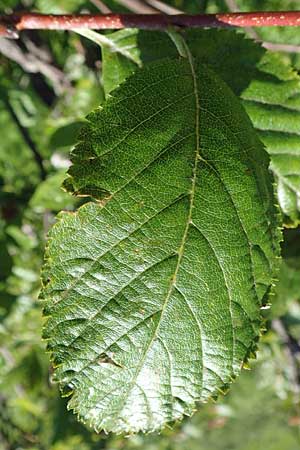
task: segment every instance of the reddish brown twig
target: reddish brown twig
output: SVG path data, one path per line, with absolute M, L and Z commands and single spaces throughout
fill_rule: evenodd
M 29 29 L 68 30 L 79 28 L 98 29 L 111 29 L 134 28 L 160 30 L 164 30 L 172 26 L 193 28 L 198 27 L 205 27 L 224 28 L 233 27 L 284 26 L 300 26 L 300 11 L 288 12 L 261 12 L 190 15 L 182 14 L 175 15 L 155 14 L 124 14 L 92 15 L 88 14 L 76 15 L 46 15 L 31 13 L 21 13 L 3 16 L 0 16 L 0 36 L 15 37 L 19 31 Z

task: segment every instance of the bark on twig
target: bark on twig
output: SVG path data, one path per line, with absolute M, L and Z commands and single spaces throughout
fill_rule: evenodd
M 158 14 L 122 14 L 94 15 L 90 14 L 56 15 L 46 15 L 31 13 L 21 13 L 3 16 L 0 16 L 0 36 L 12 37 L 16 37 L 19 31 L 28 29 L 69 30 L 81 28 L 96 29 L 111 29 L 134 28 L 160 30 L 165 30 L 171 27 L 183 27 L 196 28 L 207 27 L 218 28 L 276 26 L 300 26 L 300 11 L 288 11 L 286 12 L 258 12 L 236 13 L 206 14 L 194 15 L 178 14 L 174 15 Z

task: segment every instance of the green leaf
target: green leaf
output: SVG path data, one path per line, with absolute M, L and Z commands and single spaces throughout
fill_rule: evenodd
M 67 147 L 69 148 L 74 145 L 77 141 L 78 134 L 84 122 L 79 121 L 75 121 L 62 126 L 59 128 L 57 128 L 51 136 L 49 146 L 52 150 L 56 150 L 60 148 Z
M 74 203 L 74 199 L 73 199 L 67 194 L 62 190 L 61 185 L 65 177 L 65 171 L 61 170 L 54 174 L 48 176 L 46 180 L 40 183 L 34 193 L 30 200 L 30 206 L 35 210 L 39 212 L 43 212 L 46 210 L 50 210 L 58 212 L 62 209 L 71 209 Z
M 5 137 L 0 148 L 0 160 L 1 194 L 1 201 L 6 199 L 3 198 L 5 193 L 12 192 L 18 194 L 23 190 L 28 189 L 39 180 L 37 166 L 31 154 L 30 150 L 24 142 L 23 138 L 20 133 L 5 107 L 1 101 L 0 106 L 0 119 L 1 129 L 5 130 Z
M 102 56 L 103 72 L 102 70 L 103 84 L 106 95 L 117 87 L 127 78 L 137 70 L 137 68 L 153 61 L 167 57 L 177 57 L 178 53 L 173 43 L 166 33 L 160 32 L 152 32 L 135 29 L 125 29 L 104 36 L 108 43 L 103 42 L 99 43 L 102 49 Z M 99 35 L 99 33 L 94 34 Z
M 191 30 L 182 33 L 193 55 L 212 67 L 233 90 L 236 94 L 240 94 L 257 74 L 256 65 L 265 52 L 260 46 L 238 34 L 234 32 L 225 30 L 221 31 L 211 30 Z M 176 58 L 178 53 L 174 44 L 166 33 L 131 29 L 118 31 L 104 36 L 109 40 L 110 46 L 102 43 L 103 65 L 103 81 L 106 94 L 110 92 L 118 86 L 129 76 L 139 68 L 153 61 L 169 57 Z
M 278 284 L 276 286 L 276 294 L 278 298 L 276 302 L 281 302 L 283 307 L 285 307 L 287 303 L 291 301 L 300 300 L 300 258 L 291 258 L 286 261 L 283 261 L 281 267 Z
M 67 185 L 76 195 L 92 195 L 98 200 L 80 208 L 76 214 L 62 213 L 50 234 L 43 276 L 46 323 L 44 331 L 56 370 L 56 378 L 61 384 L 65 395 L 73 394 L 68 406 L 97 430 L 121 432 L 153 431 L 162 428 L 166 423 L 193 413 L 197 403 L 218 395 L 235 377 L 254 348 L 260 332 L 260 307 L 269 290 L 278 252 L 277 224 L 268 165 L 268 158 L 239 102 L 218 76 L 200 62 L 190 58 L 155 62 L 138 71 L 113 93 L 102 107 L 90 114 L 81 135 L 81 143 L 74 149 Z
M 300 139 L 299 135 L 300 123 L 300 77 L 290 64 L 289 60 L 280 54 L 268 52 L 264 54 L 264 50 L 260 46 L 249 40 L 245 39 L 243 35 L 228 31 L 204 30 L 189 30 L 184 34 L 193 55 L 212 67 L 231 88 L 237 95 L 241 95 L 246 109 L 266 148 L 271 157 L 271 168 L 277 180 L 278 199 L 287 224 L 295 226 L 300 222 Z M 103 53 L 104 66 L 103 71 L 104 83 L 108 92 L 113 89 L 138 68 L 137 64 L 127 61 L 125 56 L 119 57 L 119 52 L 126 48 L 140 65 L 144 65 L 153 60 L 163 58 L 168 51 L 170 56 L 174 56 L 174 47 L 172 51 L 166 45 L 171 42 L 166 34 L 134 30 L 111 33 L 109 39 L 117 44 L 119 50 L 114 53 L 107 49 Z M 154 46 L 156 54 L 152 50 L 152 39 L 160 40 Z M 118 75 L 114 76 L 114 70 Z
M 85 0 L 57 0 L 54 2 L 47 0 L 37 0 L 37 7 L 39 11 L 39 12 L 49 14 L 49 13 L 54 14 L 58 14 L 69 13 L 77 11 L 85 2 Z
M 278 190 L 278 199 L 282 210 L 286 217 L 285 223 L 296 226 L 300 221 L 300 136 L 299 132 L 300 126 L 300 76 L 291 67 L 284 57 L 278 54 L 267 53 L 260 63 L 259 68 L 262 72 L 260 78 L 252 82 L 242 95 L 245 107 L 267 150 L 271 157 L 271 168 L 277 180 Z

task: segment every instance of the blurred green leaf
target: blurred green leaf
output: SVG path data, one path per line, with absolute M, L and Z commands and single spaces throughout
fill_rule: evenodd
M 76 143 L 79 131 L 82 127 L 84 123 L 83 121 L 76 121 L 78 122 L 73 122 L 65 125 L 59 128 L 57 128 L 51 136 L 49 144 L 50 147 L 53 151 L 62 147 L 66 147 L 71 148 Z
M 65 171 L 57 171 L 54 175 L 50 175 L 46 180 L 39 184 L 30 201 L 30 206 L 40 213 L 46 210 L 56 211 L 57 212 L 63 209 L 72 209 L 75 201 L 71 196 L 63 191 L 61 187 L 62 183 L 65 178 Z

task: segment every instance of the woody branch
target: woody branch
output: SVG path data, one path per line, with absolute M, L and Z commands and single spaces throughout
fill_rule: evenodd
M 273 26 L 300 26 L 300 11 L 293 11 L 283 12 L 247 12 L 212 14 L 189 15 L 183 14 L 170 15 L 162 14 L 84 14 L 62 15 L 46 15 L 26 12 L 0 16 L 0 36 L 4 37 L 17 38 L 20 31 L 36 29 L 43 30 L 69 30 L 81 28 L 94 29 L 100 30 L 105 29 L 139 28 L 141 29 L 164 30 L 170 27 L 183 27 L 193 28 L 210 27 L 217 28 Z

